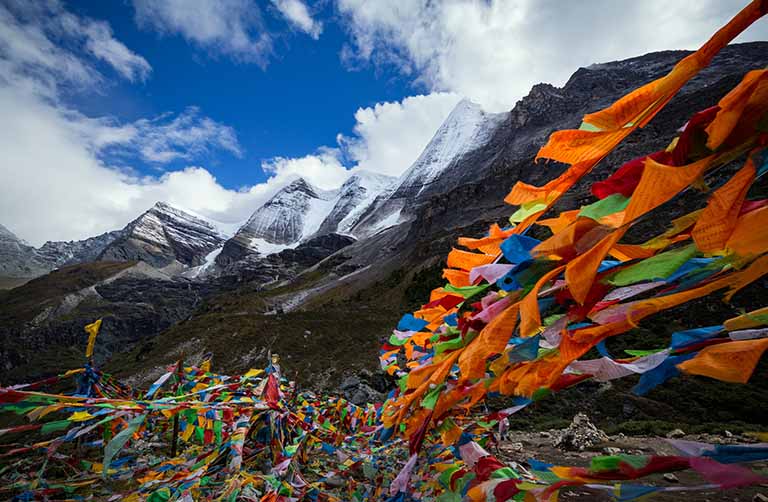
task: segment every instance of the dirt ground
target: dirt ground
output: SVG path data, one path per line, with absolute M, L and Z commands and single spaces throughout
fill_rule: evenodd
M 498 451 L 494 453 L 502 460 L 522 463 L 531 458 L 557 465 L 570 466 L 588 466 L 592 457 L 609 454 L 617 454 L 617 450 L 606 450 L 606 448 L 619 448 L 623 454 L 650 455 L 679 455 L 678 451 L 663 438 L 655 437 L 642 437 L 610 436 L 605 440 L 584 451 L 564 451 L 553 446 L 554 440 L 558 431 L 546 432 L 511 432 L 499 445 Z M 762 496 L 768 497 L 768 484 L 731 490 L 714 490 L 665 492 L 652 494 L 642 500 L 665 502 L 763 502 Z M 673 473 L 677 481 L 668 481 L 661 475 L 655 475 L 633 482 L 639 484 L 664 487 L 701 485 L 706 483 L 693 470 Z M 574 489 L 562 489 L 559 501 L 599 502 L 616 500 L 604 492 L 579 487 Z M 754 442 L 754 440 L 736 435 L 729 437 L 705 434 L 684 436 L 679 439 L 720 444 L 730 444 Z M 749 465 L 753 470 L 768 477 L 768 462 L 757 462 Z

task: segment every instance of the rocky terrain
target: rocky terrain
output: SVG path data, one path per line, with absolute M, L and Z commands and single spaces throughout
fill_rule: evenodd
M 569 425 L 562 429 L 552 429 L 537 431 L 510 431 L 499 439 L 494 452 L 499 459 L 511 464 L 522 464 L 531 458 L 551 464 L 587 467 L 592 458 L 604 455 L 675 455 L 679 453 L 668 440 L 677 439 L 715 444 L 742 444 L 759 442 L 750 432 L 734 433 L 724 428 L 714 433 L 690 433 L 678 428 L 659 431 L 661 435 L 629 435 L 619 432 L 610 435 L 596 427 L 585 414 L 577 414 Z M 716 489 L 677 493 L 671 492 L 654 494 L 652 499 L 669 502 L 676 501 L 743 502 L 763 502 L 768 496 L 768 488 L 758 486 L 725 491 Z M 642 481 L 646 484 L 663 487 L 703 484 L 701 479 L 692 471 L 650 476 Z M 558 500 L 608 502 L 616 499 L 603 491 L 578 487 L 562 489 Z M 768 462 L 751 463 L 751 468 L 759 472 L 768 472 Z M 562 438 L 575 439 L 580 448 Z

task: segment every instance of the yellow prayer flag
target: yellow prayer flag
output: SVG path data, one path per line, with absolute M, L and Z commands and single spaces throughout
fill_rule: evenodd
M 89 337 L 85 356 L 88 358 L 92 357 L 96 337 L 98 333 L 103 320 L 99 319 L 91 324 L 86 325 L 84 329 L 89 335 Z

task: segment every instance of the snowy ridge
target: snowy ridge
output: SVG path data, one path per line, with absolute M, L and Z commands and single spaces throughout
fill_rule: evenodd
M 334 232 L 353 236 L 352 227 L 358 222 L 369 207 L 379 196 L 390 193 L 397 178 L 361 170 L 349 177 L 340 188 L 333 207 L 326 217 L 317 231 L 317 235 L 322 235 Z
M 281 250 L 305 240 L 316 232 L 327 215 L 332 209 L 339 191 L 324 191 L 313 186 L 301 177 L 286 186 L 255 211 L 251 217 L 238 231 L 233 238 L 241 245 L 261 254 L 267 254 Z
M 367 209 L 363 210 L 349 231 L 359 238 L 369 236 L 401 223 L 408 218 L 408 206 L 431 184 L 437 181 L 443 173 L 461 159 L 465 154 L 481 148 L 488 144 L 498 129 L 509 116 L 509 113 L 485 113 L 479 105 L 463 98 L 455 107 L 416 160 L 396 181 L 394 188 L 382 193 L 367 205 Z
M 208 254 L 223 244 L 225 237 L 216 226 L 206 219 L 188 213 L 163 202 L 159 202 L 124 228 L 123 235 L 105 248 L 98 258 L 104 260 L 141 260 L 157 267 L 164 267 L 174 262 L 190 267 L 200 266 Z
M 457 105 L 437 131 L 422 153 L 407 171 L 398 180 L 396 193 L 402 197 L 413 197 L 419 194 L 429 183 L 433 181 L 454 161 L 463 155 L 487 144 L 496 130 L 507 117 L 509 113 L 499 113 L 495 114 L 483 112 L 481 106 L 466 99 L 462 99 Z

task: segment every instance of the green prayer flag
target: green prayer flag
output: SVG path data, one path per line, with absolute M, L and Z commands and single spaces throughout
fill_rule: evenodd
M 52 432 L 59 431 L 67 428 L 73 424 L 68 420 L 60 420 L 56 421 L 49 422 L 43 425 L 41 429 L 42 434 L 46 434 Z
M 578 214 L 579 217 L 586 217 L 597 221 L 603 217 L 616 213 L 623 210 L 628 206 L 630 199 L 620 194 L 615 193 L 592 204 L 583 207 Z
M 471 297 L 488 288 L 490 284 L 479 285 L 475 286 L 457 287 L 447 284 L 444 288 L 447 292 L 456 294 L 465 298 Z
M 633 284 L 644 281 L 665 279 L 671 275 L 683 265 L 687 261 L 695 256 L 698 252 L 694 244 L 690 245 L 653 256 L 621 270 L 612 275 L 607 282 L 616 286 L 623 286 Z
M 114 436 L 114 438 L 105 446 L 103 464 L 102 477 L 106 479 L 111 461 L 118 452 L 125 445 L 136 430 L 140 427 L 147 415 L 146 413 L 144 414 L 138 415 L 129 422 L 127 427 Z
M 547 205 L 546 203 L 536 200 L 535 201 L 527 202 L 522 205 L 518 210 L 509 217 L 509 221 L 513 224 L 521 222 L 525 220 L 529 216 L 545 209 L 546 209 Z

